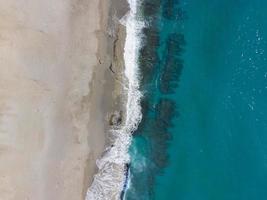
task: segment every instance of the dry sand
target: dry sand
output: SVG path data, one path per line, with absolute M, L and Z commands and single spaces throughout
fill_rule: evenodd
M 102 95 L 106 83 L 105 78 L 111 58 L 105 54 L 105 42 L 101 42 L 101 47 L 97 39 L 101 38 L 101 32 L 106 28 L 108 15 L 108 0 L 0 0 L 0 200 L 83 200 L 87 189 L 92 180 L 92 176 L 95 171 L 95 159 L 100 156 L 105 144 L 105 139 L 103 121 L 105 117 L 102 106 Z

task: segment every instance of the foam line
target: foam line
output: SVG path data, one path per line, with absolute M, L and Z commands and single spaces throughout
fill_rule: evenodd
M 126 114 L 125 125 L 118 130 L 111 130 L 110 133 L 115 139 L 113 144 L 97 162 L 98 172 L 94 177 L 93 183 L 87 192 L 86 200 L 108 200 L 119 199 L 125 183 L 125 174 L 126 165 L 130 160 L 128 152 L 128 149 L 131 143 L 132 134 L 137 128 L 141 120 L 142 116 L 140 102 L 142 95 L 139 89 L 139 79 L 138 54 L 141 43 L 141 31 L 144 25 L 142 22 L 137 19 L 138 0 L 128 0 L 130 10 L 127 15 L 125 23 L 126 27 L 126 37 L 124 50 L 125 72 L 125 76 L 127 79 L 128 88 L 127 93 Z

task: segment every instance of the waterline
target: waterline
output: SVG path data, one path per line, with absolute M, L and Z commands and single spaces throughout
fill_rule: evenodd
M 126 109 L 126 114 L 125 125 L 119 129 L 110 130 L 110 134 L 115 138 L 113 143 L 99 160 L 97 160 L 98 173 L 94 177 L 93 182 L 87 193 L 86 200 L 102 200 L 119 199 L 125 183 L 125 170 L 127 170 L 127 164 L 130 160 L 128 152 L 128 149 L 131 143 L 131 135 L 137 128 L 141 120 L 142 116 L 140 102 L 142 95 L 139 89 L 139 78 L 138 55 L 140 44 L 140 35 L 143 27 L 143 23 L 137 19 L 138 0 L 128 0 L 130 9 L 126 18 L 126 38 L 124 50 L 125 72 L 125 76 L 127 79 L 127 86 L 125 90 L 127 98 Z

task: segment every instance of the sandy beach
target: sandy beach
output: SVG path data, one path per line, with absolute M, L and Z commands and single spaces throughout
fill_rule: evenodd
M 109 2 L 104 0 L 24 0 L 0 0 L 0 140 L 0 200 L 81 200 L 85 198 L 86 191 L 93 179 L 93 175 L 96 171 L 96 159 L 99 158 L 104 149 L 106 138 L 105 132 L 108 127 L 107 115 L 115 109 L 116 105 L 115 100 L 119 98 L 120 89 L 110 71 L 110 67 L 114 61 L 114 56 L 111 52 L 117 51 L 113 44 L 115 40 L 112 30 L 108 28 L 110 8 Z M 118 58 L 116 62 L 121 62 Z

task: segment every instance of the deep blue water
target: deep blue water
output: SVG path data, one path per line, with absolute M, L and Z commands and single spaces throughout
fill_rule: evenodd
M 125 196 L 125 200 L 170 200 L 267 200 L 267 1 L 259 0 L 144 0 L 141 11 L 149 25 L 144 31 L 144 46 L 141 50 L 140 59 L 140 66 L 142 74 L 142 89 L 144 96 L 142 106 L 143 120 L 135 134 L 130 150 L 131 159 L 130 168 L 130 184 Z

